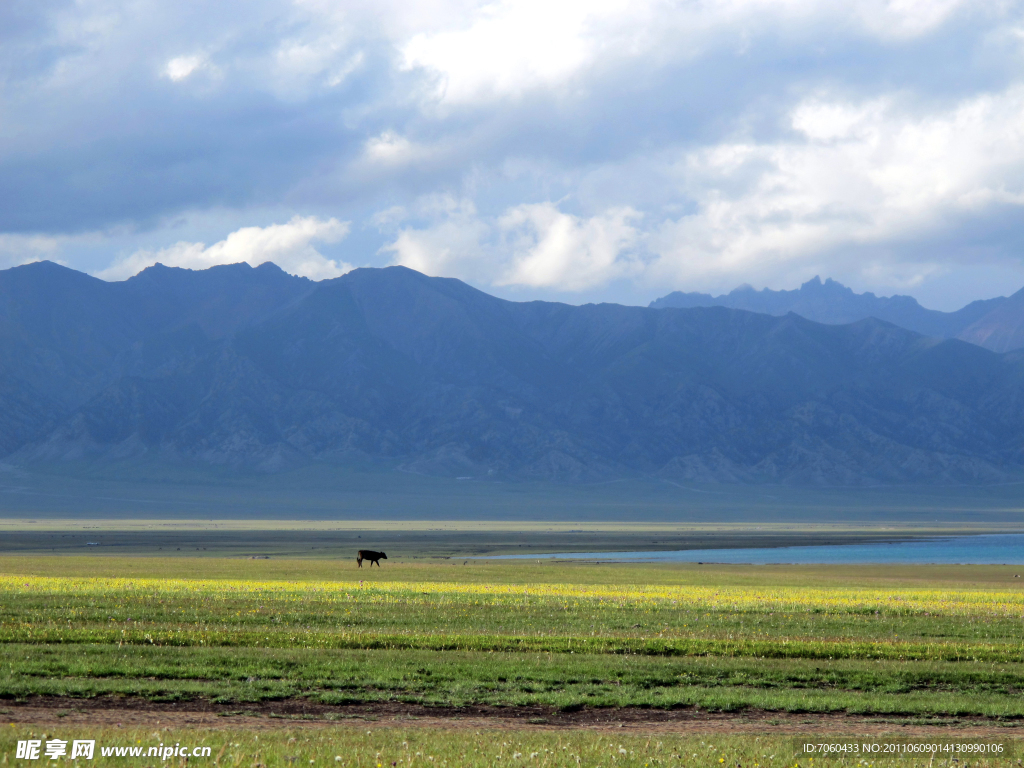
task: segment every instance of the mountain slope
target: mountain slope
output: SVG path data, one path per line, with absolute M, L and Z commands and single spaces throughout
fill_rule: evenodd
M 958 333 L 956 338 L 999 352 L 1004 352 L 1024 348 L 1024 289 L 1022 289 Z
M 82 282 L 79 311 L 97 316 L 84 325 L 105 329 L 125 312 L 144 318 L 129 329 L 79 349 L 80 365 L 99 372 L 91 389 L 61 391 L 60 380 L 49 388 L 64 399 L 43 419 L 32 408 L 46 410 L 12 365 L 1 412 L 29 425 L 7 439 L 7 461 L 24 462 L 89 457 L 99 460 L 144 455 L 273 470 L 307 461 L 383 460 L 411 471 L 459 476 L 579 480 L 650 474 L 677 480 L 830 484 L 1000 481 L 1018 474 L 1024 461 L 1024 360 L 1018 355 L 999 355 L 961 341 L 931 339 L 873 318 L 846 325 L 822 325 L 792 314 L 780 317 L 725 308 L 672 309 L 502 301 L 455 280 L 428 277 L 404 268 L 362 269 L 319 284 L 293 283 L 263 269 L 149 275 L 157 294 L 177 297 L 163 308 L 152 298 L 139 305 L 124 285 Z M 25 327 L 18 332 L 39 342 L 31 353 L 44 359 L 53 349 L 77 350 L 69 340 Z M 2 333 L 19 329 L 31 313 L 10 311 Z M 99 300 L 121 290 L 115 309 Z M 266 274 L 274 290 L 259 288 Z
M 687 308 L 721 306 L 779 316 L 792 312 L 808 319 L 827 324 L 845 324 L 872 317 L 883 320 L 923 335 L 945 338 L 957 337 L 970 325 L 977 322 L 1007 301 L 1004 297 L 976 301 L 954 312 L 941 312 L 924 308 L 910 296 L 877 297 L 872 293 L 856 294 L 850 289 L 830 279 L 823 282 L 816 277 L 795 290 L 774 291 L 769 289 L 758 291 L 748 286 L 737 288 L 728 294 L 715 297 L 708 294 L 674 292 L 652 302 L 651 308 Z M 982 344 L 996 351 L 1008 351 Z
M 313 282 L 287 274 L 271 263 L 254 269 L 245 264 L 222 266 L 199 272 L 156 265 L 125 281 L 109 283 L 49 262 L 39 262 L 0 271 L 0 455 L 15 449 L 31 437 L 52 426 L 65 414 L 130 375 L 151 376 L 183 366 L 182 353 L 195 357 L 194 345 L 227 336 L 241 327 L 266 317 L 311 291 Z

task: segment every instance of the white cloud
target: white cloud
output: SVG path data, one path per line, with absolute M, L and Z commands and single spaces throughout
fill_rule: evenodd
M 502 216 L 498 223 L 512 242 L 512 264 L 495 282 L 500 285 L 519 285 L 577 291 L 592 288 L 636 271 L 640 264 L 629 253 L 637 238 L 637 231 L 631 223 L 641 216 L 630 208 L 613 209 L 585 220 L 562 212 L 551 203 L 516 206 Z
M 200 53 L 195 55 L 181 56 L 173 58 L 167 62 L 164 71 L 164 75 L 171 80 L 175 82 L 181 81 L 187 78 L 206 64 L 206 57 Z
M 57 260 L 62 244 L 62 238 L 37 234 L 27 235 L 8 233 L 0 233 L 0 268 L 6 268 L 43 260 Z
M 427 196 L 418 202 L 416 210 L 417 216 L 431 218 L 432 224 L 425 228 L 405 227 L 400 229 L 395 239 L 381 250 L 393 254 L 392 262 L 433 276 L 447 276 L 458 275 L 467 279 L 492 278 L 493 256 L 488 241 L 492 233 L 491 225 L 479 218 L 472 202 L 464 199 L 459 200 L 447 195 Z M 396 223 L 404 210 L 392 208 L 375 217 L 382 226 Z
M 368 159 L 374 162 L 389 165 L 398 165 L 406 163 L 424 154 L 422 149 L 415 145 L 406 138 L 398 135 L 391 131 L 386 131 L 378 136 L 370 139 L 365 143 L 365 153 Z
M 878 37 L 892 39 L 910 39 L 924 34 L 944 23 L 958 10 L 964 7 L 969 7 L 967 0 L 864 0 L 852 6 L 855 14 L 866 29 Z
M 529 88 L 557 83 L 594 61 L 604 44 L 594 28 L 614 20 L 628 24 L 638 4 L 626 0 L 569 0 L 554 3 L 543 0 L 501 0 L 476 7 L 464 21 L 465 26 L 416 34 L 402 46 L 405 68 L 421 67 L 436 72 L 440 76 L 439 94 L 445 101 L 459 103 L 492 96 L 519 95 Z
M 500 217 L 481 217 L 469 200 L 457 200 L 448 196 L 433 196 L 419 202 L 417 215 L 433 219 L 429 227 L 404 227 L 384 250 L 393 254 L 393 262 L 432 275 L 454 276 L 497 285 L 548 288 L 571 292 L 587 289 L 634 272 L 639 267 L 631 250 L 639 234 L 633 224 L 641 215 L 629 208 L 612 209 L 591 218 L 583 218 L 561 212 L 554 203 L 520 205 L 506 210 Z
M 944 111 L 922 116 L 901 110 L 895 96 L 855 104 L 820 97 L 799 104 L 791 115 L 797 139 L 764 144 L 726 143 L 684 154 L 674 171 L 678 183 L 698 205 L 696 213 L 668 222 L 652 236 L 649 246 L 661 256 L 652 276 L 673 275 L 681 281 L 712 273 L 742 275 L 790 263 L 818 259 L 843 248 L 878 245 L 937 235 L 953 219 L 977 214 L 992 204 L 1024 206 L 1024 87 L 1017 86 L 1000 93 L 971 98 Z M 917 265 L 922 276 L 938 269 L 935 262 Z M 880 274 L 878 265 L 864 264 L 864 274 Z
M 164 249 L 139 251 L 98 273 L 97 277 L 107 280 L 125 279 L 158 262 L 166 265 L 191 269 L 205 269 L 216 265 L 243 262 L 256 266 L 267 261 L 273 262 L 289 273 L 317 280 L 336 277 L 352 269 L 352 265 L 325 257 L 312 246 L 314 242 L 335 243 L 340 241 L 349 233 L 349 224 L 333 218 L 324 220 L 314 217 L 302 217 L 296 216 L 287 223 L 260 227 L 246 227 L 231 233 L 226 239 L 209 246 L 202 243 L 181 242 Z
M 279 100 L 291 102 L 305 100 L 312 93 L 324 88 L 331 89 L 343 83 L 364 64 L 365 56 L 362 51 L 354 50 L 348 34 L 341 34 L 331 29 L 328 33 L 309 38 L 294 38 L 283 41 L 275 52 L 271 65 L 268 70 L 268 83 Z
M 450 105 L 519 96 L 534 88 L 557 87 L 584 72 L 619 61 L 643 56 L 656 61 L 691 59 L 715 41 L 726 39 L 741 50 L 759 29 L 792 31 L 817 22 L 888 40 L 911 39 L 926 34 L 944 23 L 959 9 L 970 6 L 966 0 L 864 0 L 841 4 L 830 0 L 720 0 L 709 2 L 684 2 L 665 0 L 496 0 L 465 5 L 459 1 L 448 4 L 447 23 L 440 29 L 421 29 L 399 43 L 405 69 L 423 68 L 437 77 L 435 98 Z

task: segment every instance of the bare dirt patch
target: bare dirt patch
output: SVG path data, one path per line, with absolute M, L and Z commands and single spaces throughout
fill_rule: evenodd
M 1024 738 L 1024 721 L 983 718 L 904 718 L 828 713 L 791 713 L 750 710 L 728 713 L 689 708 L 666 710 L 639 708 L 586 708 L 569 712 L 542 707 L 435 707 L 391 702 L 350 705 L 327 705 L 300 699 L 246 704 L 220 704 L 203 700 L 166 703 L 133 698 L 103 697 L 92 699 L 70 699 L 62 697 L 34 697 L 24 702 L 0 702 L 0 722 L 41 726 L 66 725 L 178 728 L 191 727 L 249 730 L 326 726 L 397 727 L 552 730 L 560 729 L 638 732 L 684 732 L 692 734 L 863 735 L 897 734 L 907 739 L 953 734 L 962 738 Z

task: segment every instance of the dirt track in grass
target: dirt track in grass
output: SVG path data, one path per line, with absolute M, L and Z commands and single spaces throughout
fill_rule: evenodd
M 216 728 L 250 730 L 348 725 L 372 728 L 376 727 L 551 730 L 564 729 L 650 733 L 661 732 L 786 735 L 816 734 L 829 736 L 897 734 L 905 739 L 938 736 L 1024 738 L 1024 721 L 972 717 L 931 719 L 808 713 L 786 713 L 749 710 L 734 713 L 710 712 L 693 708 L 662 710 L 639 708 L 583 709 L 567 713 L 542 707 L 429 707 L 395 702 L 336 706 L 296 699 L 255 704 L 218 704 L 206 701 L 166 703 L 137 699 L 106 697 L 85 700 L 56 697 L 34 697 L 24 702 L 0 702 L 0 723 L 32 725 L 156 727 L 163 728 Z

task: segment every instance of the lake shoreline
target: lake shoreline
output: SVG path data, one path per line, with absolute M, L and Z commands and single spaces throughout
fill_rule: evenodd
M 808 546 L 782 545 L 771 547 L 735 547 L 727 548 L 635 551 L 507 555 L 488 558 L 498 560 L 535 559 L 590 560 L 602 562 L 676 562 L 715 565 L 742 564 L 757 565 L 784 564 L 931 564 L 1024 565 L 1024 534 L 977 534 L 970 536 L 943 536 L 903 538 L 867 543 L 840 543 Z

